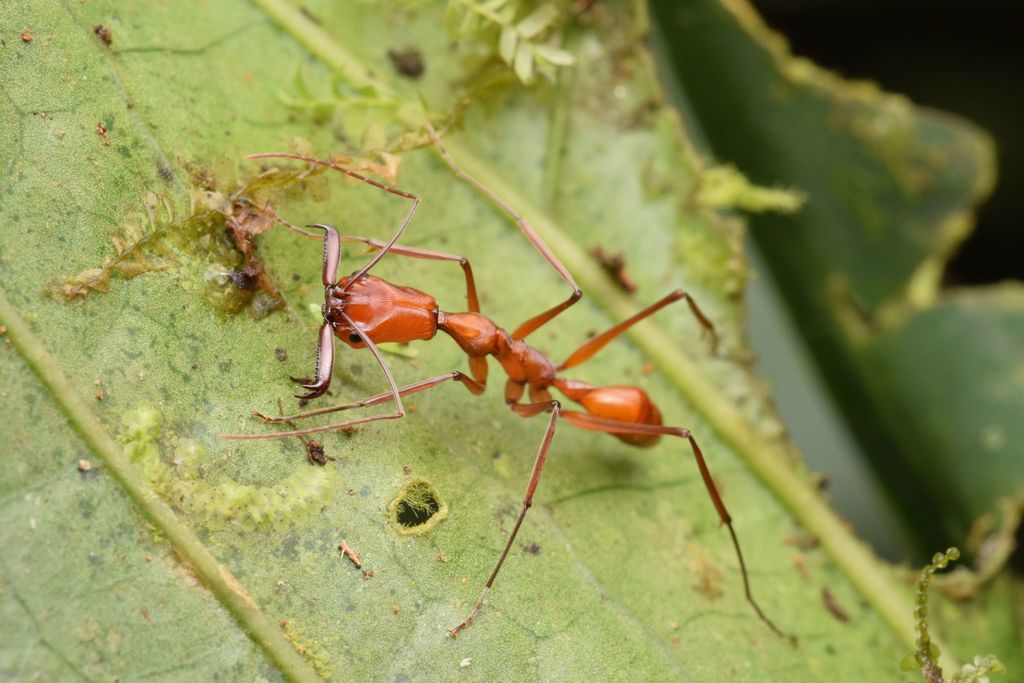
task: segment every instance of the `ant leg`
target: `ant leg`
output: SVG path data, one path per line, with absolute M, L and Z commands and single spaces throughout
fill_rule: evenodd
M 253 440 L 303 435 L 321 432 L 341 430 L 353 426 L 382 420 L 399 419 L 405 417 L 406 412 L 396 383 L 390 369 L 376 345 L 368 335 L 362 334 L 362 338 L 382 369 L 390 389 L 389 393 L 395 402 L 395 414 L 377 415 L 337 424 L 314 427 L 284 432 L 265 434 L 252 434 L 240 435 L 223 434 L 218 437 L 223 440 Z M 353 329 L 363 332 L 363 328 L 356 323 L 343 312 L 339 312 L 340 317 Z M 324 328 L 331 328 L 326 323 L 321 329 L 321 338 L 324 338 Z M 331 339 L 333 351 L 333 334 Z
M 474 607 L 466 619 L 449 631 L 449 635 L 454 638 L 473 621 L 481 608 L 513 544 L 527 512 L 532 505 L 534 493 L 538 484 L 554 434 L 557 421 L 561 411 L 561 406 L 557 400 L 538 403 L 511 405 L 512 410 L 522 417 L 531 417 L 544 412 L 550 412 L 551 416 L 540 445 L 517 520 L 504 548 L 483 589 Z
M 453 261 L 458 262 L 464 271 L 467 293 L 467 300 L 469 311 L 478 313 L 480 310 L 474 276 L 468 259 L 464 257 L 447 253 L 402 246 L 395 244 L 390 249 L 390 254 L 429 260 Z M 358 242 L 363 243 L 375 250 L 385 249 L 386 244 L 376 239 L 354 236 L 341 236 L 341 242 Z
M 427 123 L 426 128 L 444 161 L 448 164 L 456 175 L 471 185 L 512 217 L 522 232 L 540 254 L 555 270 L 565 283 L 574 290 L 566 300 L 550 309 L 522 323 L 512 334 L 513 339 L 521 340 L 577 302 L 582 297 L 582 292 L 568 271 L 535 231 L 528 221 L 487 187 L 461 169 L 445 148 L 431 124 Z
M 255 411 L 252 415 L 268 423 L 290 422 L 310 417 L 353 409 L 368 407 L 392 400 L 393 396 L 390 391 L 374 395 L 359 401 L 316 409 L 287 416 L 271 417 Z M 476 381 L 458 370 L 443 375 L 413 383 L 398 389 L 399 396 L 405 396 L 432 388 L 449 381 L 457 381 L 461 383 L 474 395 L 481 395 L 485 389 L 485 385 Z
M 246 159 L 255 159 L 272 158 L 296 160 L 330 169 L 349 176 L 389 193 L 413 201 L 398 228 L 382 249 L 350 279 L 349 283 L 355 282 L 373 268 L 380 259 L 392 248 L 406 228 L 419 205 L 421 200 L 418 196 L 386 185 L 345 167 L 334 163 L 303 155 L 291 153 L 259 153 L 245 156 Z
M 650 434 L 674 436 L 685 439 L 689 442 L 704 484 L 723 524 L 727 526 L 732 540 L 740 569 L 747 600 L 762 621 L 778 636 L 785 638 L 795 645 L 797 641 L 796 637 L 781 630 L 766 615 L 753 597 L 745 563 L 738 539 L 732 523 L 732 519 L 715 485 L 702 452 L 689 429 L 639 423 L 633 423 L 600 417 L 576 411 L 564 411 L 561 417 L 580 428 L 612 434 Z
M 638 322 L 652 315 L 664 307 L 681 299 L 685 299 L 693 315 L 701 325 L 705 332 L 710 333 L 712 340 L 712 354 L 717 346 L 718 339 L 712 324 L 700 309 L 690 295 L 682 290 L 676 290 L 663 298 L 587 342 L 577 349 L 563 362 L 556 367 L 559 371 L 574 367 L 587 361 L 608 343 Z

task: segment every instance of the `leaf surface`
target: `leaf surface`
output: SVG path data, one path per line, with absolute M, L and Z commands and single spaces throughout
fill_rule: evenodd
M 457 106 L 451 85 L 471 73 L 472 57 L 451 51 L 437 4 L 412 10 L 386 4 L 306 2 L 306 15 L 284 2 L 46 3 L 3 8 L 1 26 L 30 26 L 34 41 L 6 38 L 1 65 L 0 291 L 12 343 L 3 345 L 5 442 L 14 445 L 2 478 L 3 529 L 1 670 L 19 676 L 258 678 L 414 679 L 789 680 L 882 680 L 908 649 L 889 629 L 911 605 L 826 509 L 805 475 L 792 469 L 781 425 L 744 364 L 742 229 L 687 202 L 702 168 L 683 122 L 665 104 L 642 40 L 647 33 L 642 9 L 622 6 L 565 34 L 579 65 L 552 86 L 524 89 L 513 81 L 475 101 L 451 147 L 465 166 L 528 215 L 591 296 L 530 340 L 559 360 L 588 337 L 676 287 L 689 289 L 722 332 L 723 356 L 712 359 L 685 311 L 668 312 L 572 374 L 598 384 L 640 383 L 662 407 L 667 422 L 694 429 L 733 514 L 757 595 L 769 615 L 802 639 L 794 650 L 759 623 L 744 600 L 736 562 L 685 445 L 666 441 L 646 452 L 562 424 L 525 527 L 477 622 L 455 641 L 444 634 L 468 612 L 510 529 L 543 428 L 541 420 L 519 420 L 502 405 L 496 366 L 488 395 L 476 400 L 454 385 L 414 396 L 408 419 L 322 438 L 331 463 L 314 469 L 297 439 L 226 445 L 216 435 L 267 429 L 248 417 L 294 391 L 287 377 L 313 370 L 320 245 L 279 229 L 259 236 L 259 254 L 289 305 L 264 317 L 225 314 L 207 295 L 218 286 L 222 234 L 183 232 L 166 255 L 175 266 L 121 280 L 77 307 L 42 296 L 51 279 L 96 267 L 112 256 L 111 234 L 161 212 L 183 216 L 212 197 L 196 195 L 195 178 L 205 172 L 226 189 L 258 172 L 242 155 L 297 146 L 327 157 L 404 126 L 421 100 L 440 112 Z M 508 328 L 563 299 L 566 289 L 503 215 L 457 179 L 434 154 L 417 151 L 403 159 L 398 185 L 425 198 L 404 244 L 467 255 L 477 274 L 484 312 Z M 296 224 L 327 220 L 347 232 L 385 238 L 407 208 L 399 199 L 369 188 L 318 178 L 298 190 L 273 196 L 278 212 Z M 385 259 L 377 274 L 435 293 L 446 311 L 464 307 L 462 274 L 451 264 Z M 424 535 L 400 534 L 387 509 L 413 479 L 429 481 L 448 508 L 447 517 Z M 456 345 L 441 338 L 415 347 L 415 359 L 386 355 L 400 384 L 465 367 Z M 353 400 L 384 390 L 383 379 L 369 354 L 339 349 L 332 400 Z M 593 244 L 621 252 L 640 289 L 628 299 L 585 252 Z M 386 52 L 411 45 L 422 51 L 427 71 L 417 83 L 397 77 Z M 802 518 L 841 561 L 791 545 L 800 532 L 782 505 Z M 130 466 L 96 445 L 120 434 Z M 841 623 L 821 601 L 824 585 L 851 617 Z M 367 577 L 336 550 L 342 539 L 360 552 Z M 404 104 L 366 110 L 351 103 L 385 96 Z M 861 603 L 853 586 L 875 581 L 874 603 Z M 310 95 L 324 99 L 318 106 L 287 106 Z M 93 30 L 102 23 L 113 35 L 108 47 Z M 346 248 L 344 269 L 366 257 Z M 306 670 L 281 664 L 298 652 Z M 126 484 L 141 477 L 150 487 L 136 491 Z M 643 349 L 656 363 L 647 377 Z M 234 598 L 249 595 L 251 613 Z

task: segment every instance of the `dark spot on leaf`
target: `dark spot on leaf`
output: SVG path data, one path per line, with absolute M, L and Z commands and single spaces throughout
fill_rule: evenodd
M 839 621 L 844 623 L 849 622 L 850 618 L 848 614 L 837 602 L 835 598 L 827 586 L 823 586 L 821 594 L 825 606 L 832 615 Z
M 244 270 L 230 271 L 227 275 L 228 280 L 237 288 L 244 291 L 252 291 L 256 289 L 257 284 L 256 279 L 253 274 Z
M 314 441 L 311 440 L 306 442 L 307 456 L 309 463 L 324 466 L 328 459 L 322 445 Z
M 93 27 L 93 31 L 98 38 L 107 46 L 111 45 L 112 41 L 112 34 L 110 29 L 101 24 L 100 24 Z
M 522 546 L 523 551 L 529 554 L 534 555 L 540 554 L 541 546 L 535 542 L 531 542 Z
M 414 48 L 400 50 L 388 50 L 388 56 L 391 61 L 393 66 L 398 74 L 413 79 L 417 79 L 422 76 L 425 70 L 423 59 L 420 51 Z
M 274 352 L 276 357 L 278 361 L 283 362 L 288 359 L 288 354 L 286 350 L 282 348 L 275 348 Z
M 299 559 L 298 546 L 298 539 L 295 535 L 285 537 L 281 541 L 281 547 L 283 555 L 290 560 L 295 560 Z
M 389 511 L 394 522 L 406 532 L 420 532 L 429 530 L 438 521 L 446 515 L 447 509 L 435 487 L 430 483 L 420 478 L 407 484 L 389 506 Z

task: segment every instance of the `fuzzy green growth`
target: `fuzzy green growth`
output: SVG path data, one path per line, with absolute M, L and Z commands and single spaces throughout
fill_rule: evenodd
M 505 64 L 512 68 L 518 79 L 525 84 L 533 83 L 537 73 L 553 81 L 558 68 L 573 65 L 576 60 L 571 53 L 559 47 L 557 27 L 566 21 L 568 13 L 564 6 L 545 2 L 531 8 L 518 0 L 491 0 L 487 2 L 472 0 L 448 0 L 445 24 L 450 36 L 456 41 L 471 39 L 495 52 Z
M 807 198 L 805 194 L 797 190 L 756 186 L 733 165 L 710 167 L 700 175 L 694 187 L 693 200 L 697 207 L 717 209 L 739 209 L 755 213 L 768 212 L 775 212 L 787 214 L 796 213 L 805 203 Z
M 932 576 L 940 569 L 946 568 L 950 562 L 959 559 L 960 551 L 953 546 L 944 553 L 936 553 L 933 557 L 932 562 L 923 569 L 916 586 L 915 606 L 916 650 L 905 657 L 901 663 L 901 669 L 905 671 L 921 669 L 924 679 L 930 683 L 944 683 L 941 669 L 936 661 L 940 654 L 939 648 L 931 641 L 927 622 L 928 608 L 928 590 Z M 954 674 L 948 683 L 988 683 L 988 673 L 1005 672 L 1005 668 L 994 655 L 977 655 L 972 662 L 962 666 L 960 671 Z

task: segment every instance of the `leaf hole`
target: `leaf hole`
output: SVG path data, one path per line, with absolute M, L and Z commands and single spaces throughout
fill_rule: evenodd
M 389 514 L 401 534 L 420 534 L 430 530 L 447 515 L 447 506 L 434 486 L 426 480 L 416 479 L 406 484 L 389 506 Z

